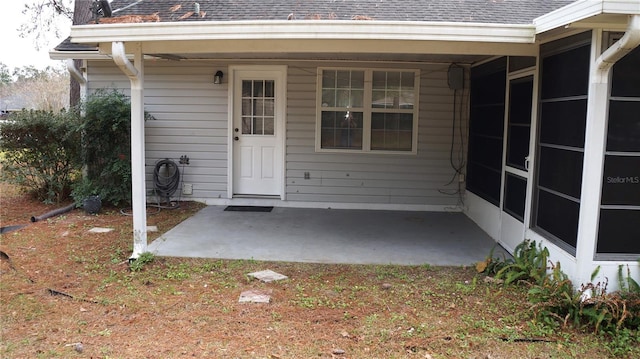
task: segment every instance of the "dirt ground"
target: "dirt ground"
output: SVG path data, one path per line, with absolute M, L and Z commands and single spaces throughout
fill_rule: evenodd
M 9 186 L 0 184 L 0 226 L 27 224 L 23 229 L 0 235 L 0 249 L 4 254 L 0 263 L 1 335 L 0 358 L 270 358 L 576 358 L 605 358 L 611 356 L 604 338 L 570 329 L 550 329 L 532 322 L 524 288 L 501 286 L 488 282 L 472 268 L 420 266 L 362 266 L 169 258 L 155 258 L 139 270 L 131 271 L 127 260 L 132 248 L 132 225 L 130 217 L 113 208 L 105 208 L 97 215 L 89 215 L 78 209 L 40 222 L 30 223 L 29 218 L 66 205 L 45 205 L 32 200 Z M 149 215 L 148 222 L 164 232 L 196 212 L 203 205 L 185 202 L 178 208 Z M 266 284 L 246 274 L 266 269 L 286 275 L 288 279 Z M 253 289 L 270 296 L 270 303 L 239 303 L 240 294 Z M 107 233 L 89 233 L 95 227 L 115 229 Z M 152 232 L 150 240 L 160 235 Z

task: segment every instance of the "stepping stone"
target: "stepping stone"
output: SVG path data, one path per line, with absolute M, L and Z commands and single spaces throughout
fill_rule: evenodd
M 158 232 L 158 227 L 156 226 L 147 226 L 147 232 Z
M 96 227 L 89 230 L 90 233 L 106 233 L 110 232 L 114 230 L 113 228 L 106 228 Z
M 275 281 L 287 279 L 288 277 L 284 275 L 278 273 L 271 270 L 264 270 L 262 271 L 250 273 L 247 275 L 253 277 L 263 282 L 267 283 Z
M 253 289 L 251 290 L 245 291 L 241 293 L 239 300 L 240 303 L 270 303 L 270 295 L 271 291 L 268 291 Z

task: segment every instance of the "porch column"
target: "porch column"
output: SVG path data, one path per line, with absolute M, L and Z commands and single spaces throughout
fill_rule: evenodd
M 601 54 L 603 31 L 595 28 L 592 33 L 592 47 L 585 138 L 585 145 L 578 234 L 576 249 L 576 263 L 577 273 L 574 279 L 575 283 L 586 283 L 590 281 L 591 274 L 594 269 L 594 257 L 597 246 L 600 207 L 606 145 L 607 125 L 610 89 L 609 82 L 612 68 L 615 63 L 640 44 L 640 15 L 630 16 L 627 31 L 623 37 Z
M 131 157 L 132 191 L 133 229 L 133 252 L 130 259 L 137 259 L 147 248 L 146 190 L 145 183 L 145 145 L 144 122 L 144 72 L 142 48 L 140 43 L 134 44 L 134 63 L 130 62 L 126 56 L 123 42 L 112 42 L 112 50 L 114 61 L 129 78 L 131 83 Z
M 578 231 L 576 247 L 576 278 L 571 278 L 576 284 L 589 282 L 593 267 L 593 263 L 598 233 L 599 210 L 600 204 L 600 190 L 602 183 L 604 156 L 606 138 L 609 88 L 609 68 L 602 70 L 596 64 L 602 44 L 602 30 L 592 30 L 591 57 L 586 124 L 580 209 Z

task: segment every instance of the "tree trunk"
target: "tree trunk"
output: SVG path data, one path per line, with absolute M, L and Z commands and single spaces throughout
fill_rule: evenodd
M 72 24 L 77 25 L 86 24 L 90 22 L 92 18 L 92 13 L 91 6 L 94 0 L 75 0 L 73 17 Z M 74 107 L 80 104 L 80 87 L 78 82 L 72 77 L 70 77 L 70 106 Z M 75 59 L 74 63 L 77 68 L 80 68 L 82 65 L 82 60 Z

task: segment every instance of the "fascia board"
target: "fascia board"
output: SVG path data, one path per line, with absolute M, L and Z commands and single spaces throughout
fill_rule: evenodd
M 71 30 L 72 41 L 78 43 L 95 43 L 119 41 L 126 42 L 144 42 L 198 40 L 277 40 L 281 39 L 364 40 L 414 40 L 521 43 L 533 43 L 535 39 L 535 28 L 531 25 L 518 25 L 463 23 L 421 22 L 345 21 L 270 21 L 204 22 L 111 24 L 73 26 Z
M 544 15 L 534 19 L 533 23 L 536 28 L 536 35 L 550 30 L 564 27 L 573 23 L 599 15 L 604 14 L 618 14 L 627 15 L 640 14 L 640 0 L 583 0 L 575 2 Z
M 60 51 L 52 50 L 48 53 L 50 59 L 55 60 L 65 60 L 71 58 L 76 59 L 95 60 L 110 59 L 109 55 L 101 54 L 98 50 L 92 51 Z

